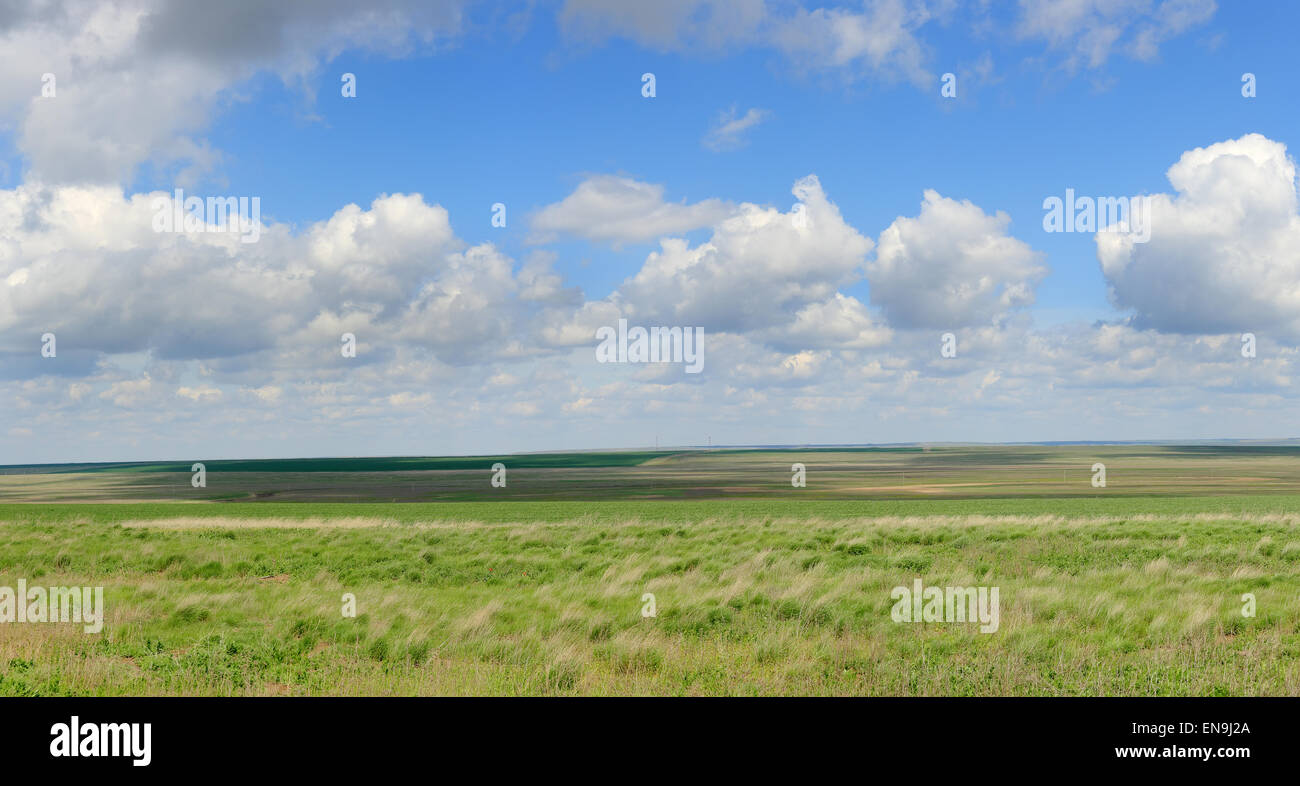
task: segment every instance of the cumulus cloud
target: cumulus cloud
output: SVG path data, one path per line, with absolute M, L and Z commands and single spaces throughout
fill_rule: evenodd
M 239 237 L 229 234 L 158 234 L 152 230 L 153 209 L 149 195 L 126 196 L 111 187 L 70 187 L 51 189 L 23 186 L 0 194 L 0 221 L 4 226 L 0 260 L 0 334 L 5 347 L 13 350 L 17 331 L 35 325 L 58 335 L 61 347 L 119 353 L 151 349 L 165 356 L 213 357 L 247 352 L 270 344 L 275 331 L 284 331 L 301 310 L 311 288 L 306 279 L 283 266 L 277 270 L 261 263 L 237 264 L 231 256 Z M 272 235 L 242 254 L 241 258 L 259 260 L 283 241 Z M 241 312 L 255 318 L 231 321 L 230 316 Z
M 1183 436 L 1188 411 L 1269 430 L 1279 413 L 1298 413 L 1290 395 L 1300 353 L 1278 338 L 1297 321 L 1294 288 L 1300 278 L 1293 163 L 1280 144 L 1254 135 L 1187 152 L 1168 172 L 1176 194 L 1155 196 L 1150 244 L 1135 244 L 1123 233 L 1098 234 L 1098 255 L 1118 305 L 1136 311 L 1134 320 L 1036 330 L 1022 312 L 1045 272 L 1040 254 L 1009 234 L 1009 216 L 927 190 L 918 216 L 898 218 L 874 240 L 847 221 L 814 176 L 795 183 L 796 209 L 721 202 L 669 205 L 651 188 L 648 215 L 661 208 L 658 249 L 606 299 L 589 300 L 554 271 L 555 253 L 535 250 L 521 266 L 492 243 L 470 245 L 455 236 L 447 210 L 417 194 L 382 195 L 367 205 L 347 205 L 296 232 L 271 223 L 256 244 L 241 244 L 238 234 L 157 234 L 152 227 L 155 194 L 126 194 L 114 187 L 28 184 L 0 192 L 0 391 L 15 423 L 0 451 L 21 460 L 34 460 L 33 444 L 82 447 L 101 458 L 147 458 L 167 455 L 255 455 L 339 451 L 342 444 L 376 444 L 398 453 L 465 452 L 638 443 L 637 423 L 679 423 L 692 442 L 706 426 L 718 442 L 777 442 L 1032 438 L 1045 426 L 1058 438 Z M 597 364 L 594 331 L 621 318 L 635 323 L 706 326 L 705 373 L 685 376 L 680 368 Z M 1239 328 L 1207 317 L 1229 309 L 1258 318 L 1259 358 L 1243 359 L 1235 335 L 1176 335 Z M 940 359 L 935 328 L 958 331 L 960 356 Z M 341 360 L 338 341 L 345 330 L 358 334 L 359 357 Z M 58 333 L 59 359 L 39 358 L 39 334 Z M 671 235 L 685 227 L 710 230 L 694 242 Z M 866 278 L 869 304 L 846 292 Z M 647 186 L 627 180 L 614 189 L 638 193 Z M 137 456 L 124 453 L 135 439 L 147 447 Z M 1231 289 L 1234 274 L 1254 283 Z
M 695 246 L 681 238 L 661 237 L 659 250 L 650 253 L 638 271 L 604 299 L 581 302 L 576 308 L 553 308 L 546 310 L 539 333 L 546 345 L 557 347 L 592 345 L 596 330 L 627 318 L 633 324 L 704 327 L 710 335 L 721 333 L 742 334 L 771 347 L 786 351 L 880 347 L 891 339 L 890 328 L 872 315 L 861 301 L 839 290 L 862 279 L 863 265 L 874 243 L 845 222 L 837 207 L 829 200 L 816 176 L 807 176 L 796 183 L 791 191 L 800 201 L 788 211 L 746 203 L 731 210 L 732 215 L 715 223 L 708 238 Z
M 856 281 L 873 242 L 844 221 L 837 207 L 827 198 L 818 179 L 813 175 L 796 183 L 793 192 L 800 200 L 802 214 L 748 204 L 741 205 L 737 214 L 717 224 L 708 240 L 694 247 L 683 239 L 663 239 L 659 250 L 650 254 L 637 274 L 622 284 L 613 298 L 637 318 L 665 320 L 667 324 L 707 326 L 711 330 L 746 331 L 788 324 L 801 308 L 833 298 L 839 286 Z
M 21 187 L 0 194 L 0 351 L 30 356 L 31 341 L 44 330 L 56 334 L 60 350 L 117 354 L 147 352 L 163 360 L 231 359 L 272 352 L 280 356 L 337 354 L 341 332 L 357 332 L 361 344 L 381 349 L 398 339 L 431 349 L 436 356 L 452 364 L 514 351 L 505 338 L 526 335 L 529 314 L 562 294 L 544 259 L 533 261 L 516 276 L 513 263 L 488 244 L 467 248 L 452 232 L 446 211 L 416 195 L 383 195 L 366 209 L 350 204 L 295 237 L 283 224 L 264 227 L 259 243 L 244 244 L 236 234 L 153 232 L 154 204 L 164 194 L 125 195 L 114 187 Z
M 488 243 L 448 256 L 441 274 L 421 287 L 404 316 L 396 337 L 434 349 L 439 358 L 458 364 L 478 363 L 488 356 L 516 354 L 527 350 L 519 344 L 524 335 L 518 320 L 517 295 L 520 286 L 513 273 L 511 260 Z
M 663 186 L 614 175 L 595 175 L 532 217 L 534 240 L 576 236 L 614 245 L 655 241 L 656 249 L 609 297 L 592 301 L 555 271 L 556 254 L 534 250 L 520 265 L 494 244 L 461 241 L 446 210 L 419 194 L 385 194 L 364 205 L 345 205 L 298 230 L 273 222 L 253 245 L 232 234 L 154 233 L 155 195 L 124 190 L 146 163 L 183 182 L 221 164 L 221 148 L 203 137 L 212 120 L 258 74 L 271 74 L 308 96 L 324 64 L 348 50 L 394 57 L 432 50 L 473 30 L 461 0 L 307 0 L 207 2 L 200 0 L 0 0 L 0 120 L 28 167 L 24 183 L 0 192 L 0 395 L 8 419 L 0 452 L 17 460 L 330 453 L 361 443 L 397 453 L 462 452 L 648 443 L 665 422 L 682 429 L 677 441 L 697 441 L 702 428 L 731 430 L 731 441 L 888 441 L 892 439 L 1015 439 L 1041 435 L 1040 422 L 1058 437 L 1170 436 L 1153 430 L 1191 410 L 1276 435 L 1276 422 L 1299 414 L 1291 391 L 1300 355 L 1300 246 L 1294 164 L 1281 144 L 1255 134 L 1186 152 L 1168 172 L 1173 193 L 1154 196 L 1151 243 L 1118 232 L 1097 235 L 1098 259 L 1115 303 L 1133 319 L 1036 331 L 1024 312 L 1045 272 L 1041 255 L 1009 234 L 1009 216 L 926 191 L 919 216 L 900 217 L 887 228 L 851 226 L 813 176 L 795 184 L 796 209 L 730 202 L 737 194 L 669 203 Z M 558 25 L 570 44 L 626 39 L 645 47 L 695 56 L 740 49 L 769 51 L 801 68 L 858 79 L 907 80 L 934 92 L 935 34 L 961 12 L 982 16 L 947 0 L 874 0 L 828 8 L 760 0 L 671 0 L 640 4 L 565 0 Z M 1195 28 L 1215 13 L 1212 0 L 1050 0 L 1022 5 L 1013 32 L 1063 53 L 1069 68 L 1097 68 L 1116 55 L 1150 60 L 1170 38 Z M 705 373 L 595 363 L 594 330 L 618 321 L 707 327 Z M 723 116 L 704 143 L 733 150 L 768 114 L 756 108 Z M 935 328 L 960 333 L 959 357 L 939 358 Z M 1259 332 L 1259 357 L 1242 359 L 1236 331 Z M 58 334 L 58 358 L 40 357 L 40 335 Z M 339 337 L 355 332 L 359 357 L 341 358 Z M 57 97 L 40 97 L 45 72 L 57 77 Z M 867 280 L 869 303 L 849 292 Z M 953 403 L 979 399 L 977 411 Z
M 664 202 L 664 186 L 611 175 L 597 175 L 586 179 L 569 195 L 559 202 L 545 206 L 534 215 L 531 222 L 535 242 L 543 242 L 562 234 L 570 234 L 616 245 L 655 239 L 666 235 L 675 236 L 713 225 L 734 212 L 734 206 L 719 199 L 709 199 L 691 204 Z
M 907 328 L 950 328 L 989 324 L 1003 319 L 1009 311 L 1034 303 L 1034 288 L 1046 273 L 1041 254 L 1007 233 L 1011 217 L 1000 211 L 990 216 L 972 202 L 949 199 L 927 189 L 918 218 L 898 217 L 880 236 L 876 258 L 866 265 L 872 304 L 881 308 L 891 325 Z
M 463 21 L 459 1 L 383 0 L 362 4 L 333 0 L 286 0 L 270 4 L 246 0 L 215 5 L 201 0 L 55 0 L 29 5 L 0 23 L 0 119 L 16 117 L 18 149 L 28 158 L 32 178 L 51 183 L 120 183 L 129 181 L 137 166 L 145 162 L 185 167 L 187 177 L 213 166 L 221 155 L 199 136 L 219 102 L 256 73 L 268 71 L 299 85 L 323 63 L 348 48 L 400 54 L 458 33 Z M 42 97 L 42 74 L 54 74 L 56 92 L 53 98 Z
M 863 349 L 882 346 L 888 343 L 892 336 L 892 331 L 869 313 L 865 305 L 855 298 L 836 291 L 830 298 L 805 305 L 794 314 L 792 321 L 757 334 L 772 346 L 791 350 L 840 348 L 847 349 Z
M 1175 193 L 1150 196 L 1150 241 L 1138 244 L 1129 233 L 1099 233 L 1096 238 L 1098 258 L 1115 306 L 1133 310 L 1137 326 L 1179 333 L 1213 334 L 1234 331 L 1277 331 L 1294 339 L 1300 336 L 1300 216 L 1297 212 L 1296 168 L 1284 145 L 1256 133 L 1185 152 L 1166 173 Z

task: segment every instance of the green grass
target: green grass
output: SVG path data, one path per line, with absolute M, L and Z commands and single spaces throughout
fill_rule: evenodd
M 282 518 L 299 519 L 345 517 L 375 518 L 404 523 L 435 521 L 503 523 L 516 522 L 559 522 L 580 519 L 597 525 L 633 519 L 686 523 L 715 518 L 811 517 L 833 519 L 889 516 L 969 515 L 1112 515 L 1226 513 L 1231 514 L 1300 513 L 1300 495 L 1260 495 L 1193 497 L 1160 496 L 1124 497 L 1114 495 L 1071 498 L 1003 498 L 895 500 L 872 501 L 808 499 L 660 500 L 402 503 L 236 502 L 181 504 L 166 502 L 151 503 L 27 504 L 0 503 L 0 521 L 63 523 L 93 522 L 105 523 L 178 517 L 221 518 Z
M 188 463 L 6 469 L 0 476 L 0 585 L 104 586 L 109 615 L 103 633 L 89 636 L 73 625 L 0 624 L 0 694 L 187 694 L 826 695 L 1300 695 L 1300 456 L 1293 447 L 1107 445 L 608 453 L 430 459 L 314 459 L 271 462 L 207 462 L 207 488 L 191 487 Z M 1002 605 L 1000 630 L 986 636 L 963 624 L 899 624 L 890 620 L 891 590 L 917 578 L 929 586 L 998 586 Z M 498 459 L 509 467 L 509 488 L 492 488 L 489 467 Z M 791 463 L 807 464 L 808 488 L 790 488 Z M 658 616 L 643 619 L 640 600 L 647 591 L 657 596 Z M 1107 464 L 1107 487 L 1090 485 L 1093 462 Z M 359 617 L 341 615 L 343 593 L 356 595 Z M 1257 596 L 1257 616 L 1241 616 L 1243 592 Z
M 108 609 L 105 631 L 94 637 L 71 625 L 6 625 L 0 629 L 0 695 L 296 694 L 1009 695 L 1300 695 L 1300 516 L 1265 512 L 1295 509 L 1296 499 L 1182 500 L 1084 500 L 1120 506 L 1111 511 L 1063 511 L 1034 499 L 996 517 L 860 518 L 936 514 L 935 502 L 924 505 L 655 503 L 586 504 L 522 503 L 416 506 L 280 504 L 3 506 L 0 511 L 0 584 L 103 585 Z M 892 623 L 890 589 L 919 577 L 928 585 L 999 586 L 1002 626 L 987 636 L 964 624 Z M 1248 591 L 1258 597 L 1257 617 L 1242 617 L 1240 596 Z M 647 619 L 640 612 L 643 592 L 655 593 L 658 615 Z M 356 594 L 359 617 L 341 616 L 342 593 Z M 966 513 L 1010 500 L 953 501 Z M 151 526 L 115 523 L 152 518 Z M 1174 503 L 1202 512 L 1172 512 Z

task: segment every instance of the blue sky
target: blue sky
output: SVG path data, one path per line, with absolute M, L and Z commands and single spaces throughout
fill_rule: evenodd
M 128 1 L 31 6 L 0 22 L 0 129 L 6 177 L 0 180 L 1 363 L 12 422 L 0 444 L 0 461 L 477 452 L 691 443 L 706 432 L 717 443 L 1280 437 L 1278 413 L 1295 411 L 1291 379 L 1299 312 L 1292 150 L 1300 105 L 1289 41 L 1300 13 L 1287 4 L 1262 2 L 1059 0 L 1021 4 L 904 0 L 836 4 L 686 0 L 636 10 L 594 0 L 511 5 L 380 3 L 381 12 L 290 2 L 261 22 L 195 23 L 199 5 Z M 249 248 L 204 237 L 138 235 L 151 195 L 180 187 L 190 194 L 258 196 L 265 236 Z M 698 380 L 666 365 L 614 368 L 592 362 L 593 328 L 622 316 L 641 324 L 702 324 L 710 334 L 708 367 Z M 1107 252 L 1094 233 L 1045 233 L 1043 200 L 1069 190 L 1084 196 L 1157 196 L 1151 243 Z M 808 233 L 776 236 L 764 223 L 793 209 L 793 184 L 812 174 L 830 211 Z M 666 219 L 640 232 L 629 201 L 648 187 Z M 725 117 L 760 117 L 719 149 L 705 142 Z M 362 350 L 349 367 L 331 358 L 341 332 L 356 333 Z M 955 359 L 937 357 L 940 334 L 953 329 L 963 348 Z M 1187 190 L 1172 186 L 1165 173 L 1187 155 Z M 1259 357 L 1235 352 L 1244 331 L 1259 334 Z M 348 204 L 380 227 L 371 235 L 349 223 Z M 58 335 L 58 357 L 40 357 L 38 336 Z M 942 73 L 957 74 L 957 98 L 940 96 Z M 341 74 L 356 74 L 357 97 L 340 96 Z M 58 76 L 58 96 L 40 95 L 45 72 Z M 586 186 L 603 201 L 565 207 Z M 1244 72 L 1256 74 L 1258 96 L 1242 97 Z M 644 72 L 655 74 L 656 97 L 641 96 Z M 504 229 L 490 224 L 495 202 L 508 210 Z M 927 190 L 937 194 L 930 220 L 920 215 Z M 600 234 L 619 215 L 632 228 Z M 891 226 L 904 240 L 885 252 Z
M 1114 56 L 1101 68 L 1072 73 L 1040 43 L 970 37 L 957 20 L 930 38 L 935 75 L 996 56 L 993 80 L 961 80 L 957 102 L 904 81 L 795 71 L 781 55 L 765 50 L 706 53 L 659 52 L 619 37 L 573 48 L 548 14 L 539 13 L 520 40 L 491 31 L 439 52 L 392 60 L 370 52 L 345 52 L 315 74 L 308 91 L 267 74 L 249 82 L 246 99 L 224 108 L 206 135 L 227 161 L 199 185 L 263 195 L 263 209 L 279 220 L 301 225 L 326 218 L 342 203 L 365 204 L 382 193 L 418 192 L 435 198 L 452 213 L 455 228 L 469 243 L 494 242 L 517 256 L 528 250 L 526 215 L 569 191 L 586 173 L 618 173 L 666 186 L 668 199 L 694 201 L 714 196 L 787 207 L 790 182 L 816 172 L 851 224 L 881 228 L 919 200 L 925 188 L 1012 214 L 1014 233 L 1037 236 L 1053 271 L 1038 291 L 1039 310 L 1099 318 L 1111 314 L 1090 237 L 1040 233 L 1041 199 L 1070 187 L 1080 194 L 1142 193 L 1166 189 L 1164 171 L 1183 150 L 1254 131 L 1290 144 L 1300 115 L 1300 88 L 1289 77 L 1288 36 L 1300 13 L 1277 3 L 1245 3 L 1217 9 L 1213 22 L 1166 43 L 1152 62 Z M 602 297 L 637 269 L 651 243 L 628 246 L 622 254 L 576 242 L 562 248 L 573 282 Z M 741 149 L 719 154 L 700 143 L 716 116 L 734 106 L 772 112 Z M 1243 102 L 1238 88 L 1244 71 L 1264 79 L 1263 97 Z M 170 188 L 174 173 L 142 174 L 131 186 L 141 190 Z M 339 96 L 339 74 L 351 72 L 362 81 L 357 101 Z M 512 215 L 505 231 L 489 226 L 490 204 L 501 201 Z M 651 101 L 640 96 L 640 74 L 655 72 L 659 94 Z M 995 18 L 1011 28 L 1017 15 L 1008 3 Z

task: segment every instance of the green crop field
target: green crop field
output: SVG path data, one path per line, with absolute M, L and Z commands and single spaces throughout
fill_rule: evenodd
M 1300 454 L 1292 449 L 1150 446 L 1002 447 L 861 450 L 708 451 L 434 459 L 207 463 L 207 487 L 193 488 L 188 464 L 4 468 L 0 480 L 0 586 L 104 587 L 102 631 L 67 623 L 0 624 L 0 695 L 352 694 L 533 695 L 1300 695 Z M 1000 596 L 995 631 L 967 621 L 895 621 L 895 587 L 997 587 Z M 500 461 L 510 469 L 506 488 L 492 487 L 490 465 Z M 807 487 L 791 487 L 792 463 L 806 465 Z M 1092 485 L 1096 462 L 1106 464 L 1106 486 Z

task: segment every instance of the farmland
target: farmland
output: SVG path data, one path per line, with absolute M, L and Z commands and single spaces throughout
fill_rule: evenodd
M 0 467 L 0 502 L 89 502 L 162 500 L 196 502 L 335 502 L 578 501 L 782 499 L 875 500 L 1002 498 L 1087 498 L 1300 494 L 1300 446 L 996 446 L 610 452 L 438 458 L 374 458 L 204 462 L 206 486 L 193 487 L 190 461 L 129 464 Z M 508 469 L 505 487 L 491 486 L 491 466 L 499 463 Z M 792 465 L 806 466 L 806 487 L 792 488 Z M 1106 487 L 1094 487 L 1094 464 L 1106 465 Z
M 94 636 L 67 624 L 0 624 L 0 695 L 380 695 L 1300 695 L 1300 458 L 1291 448 L 1130 446 L 1002 447 L 929 449 L 730 451 L 454 459 L 406 470 L 353 464 L 208 465 L 207 488 L 192 488 L 188 464 L 7 469 L 0 479 L 0 585 L 104 586 L 104 630 Z M 895 623 L 891 590 L 919 579 L 932 586 L 997 586 L 1001 592 L 1000 625 L 991 635 L 962 622 Z M 510 468 L 506 488 L 491 487 L 489 466 L 499 460 Z M 791 463 L 807 466 L 807 488 L 791 488 Z M 1107 465 L 1107 486 L 1092 486 L 1096 461 Z M 342 613 L 344 596 L 355 598 L 355 617 Z

